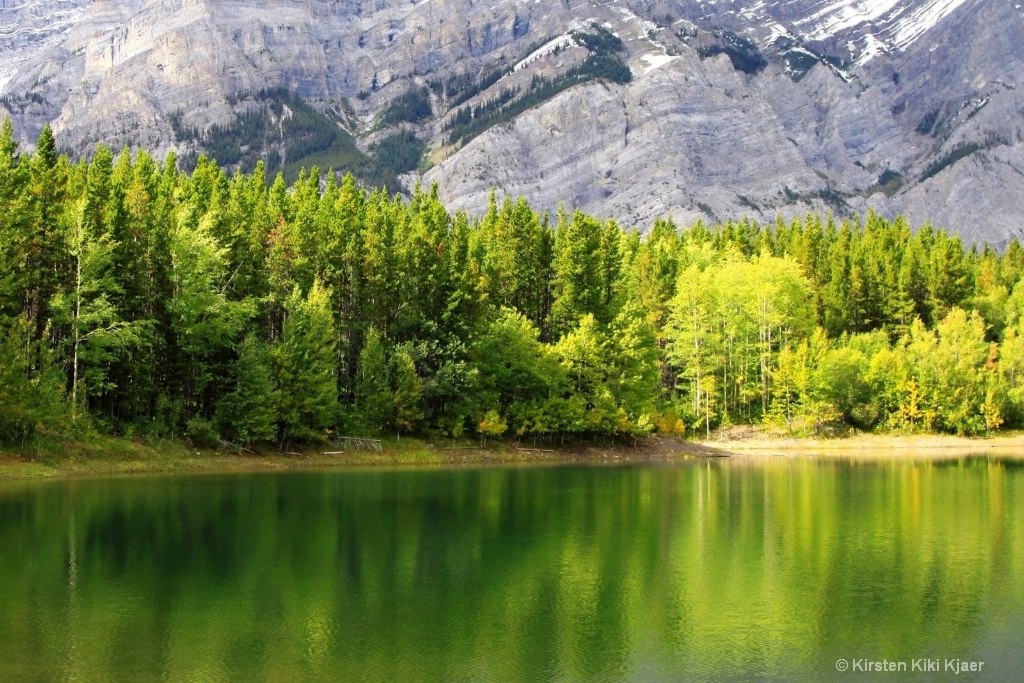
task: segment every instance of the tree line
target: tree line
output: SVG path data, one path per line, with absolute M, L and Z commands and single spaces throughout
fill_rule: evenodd
M 45 128 L 33 154 L 19 154 L 9 121 L 0 138 L 0 441 L 23 443 L 39 432 L 73 436 L 93 431 L 243 444 L 312 442 L 346 434 L 478 435 L 539 441 L 607 435 L 704 432 L 723 424 L 770 422 L 800 433 L 857 427 L 979 434 L 1024 423 L 1023 250 L 1015 240 L 1004 251 L 966 246 L 952 234 L 870 214 L 861 221 L 811 215 L 765 225 L 749 220 L 682 227 L 659 218 L 645 236 L 577 211 L 539 214 L 523 200 L 495 199 L 479 219 L 446 210 L 433 187 L 407 200 L 311 169 L 289 188 L 280 175 L 268 183 L 264 169 L 230 175 L 203 157 L 191 173 L 180 172 L 173 154 L 158 163 L 143 151 L 116 155 L 101 147 L 88 162 L 57 155 L 51 130 Z

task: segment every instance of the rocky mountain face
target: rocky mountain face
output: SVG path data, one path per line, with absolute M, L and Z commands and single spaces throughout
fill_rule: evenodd
M 767 220 L 815 209 L 843 214 L 873 210 L 952 228 L 971 241 L 999 242 L 1024 232 L 1024 12 L 1018 0 L 621 0 L 121 0 L 49 0 L 44 3 L 0 0 L 0 101 L 26 145 L 51 120 L 64 147 L 85 154 L 99 142 L 193 155 L 203 151 L 243 165 L 261 157 L 284 170 L 306 162 L 361 169 L 408 139 L 426 142 L 423 163 L 393 167 L 408 181 L 437 182 L 447 203 L 476 212 L 485 209 L 491 187 L 553 211 L 562 202 L 645 230 L 655 216 L 672 214 L 679 222 L 752 216 Z M 311 106 L 302 131 L 291 133 L 297 104 L 267 99 L 281 92 Z

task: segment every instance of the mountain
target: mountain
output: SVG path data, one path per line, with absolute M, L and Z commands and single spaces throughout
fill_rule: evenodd
M 528 197 L 536 206 L 553 211 L 562 202 L 645 229 L 656 215 L 717 220 L 749 215 L 767 220 L 806 211 L 905 213 L 914 224 L 930 221 L 958 232 L 967 240 L 999 243 L 1024 231 L 1024 12 L 1016 0 L 794 0 L 748 2 L 657 0 L 372 0 L 62 0 L 29 4 L 0 0 L 0 100 L 26 145 L 51 120 L 64 148 L 86 154 L 98 144 L 144 146 L 161 154 L 174 148 L 186 164 L 203 151 L 228 164 L 250 167 L 258 159 L 293 176 L 302 165 L 353 169 L 370 183 L 438 182 L 444 202 L 476 212 L 485 209 L 490 190 Z

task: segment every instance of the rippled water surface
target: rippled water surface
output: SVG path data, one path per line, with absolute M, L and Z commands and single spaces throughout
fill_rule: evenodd
M 1024 465 L 999 459 L 845 461 L 774 457 L 644 467 L 356 471 L 0 484 L 0 680 L 249 681 L 381 681 L 826 680 L 840 677 L 837 660 L 848 661 L 847 680 L 878 680 L 880 675 L 856 671 L 856 661 L 906 662 L 907 673 L 884 674 L 881 680 L 1015 680 L 1024 672 Z M 913 673 L 913 659 L 985 661 L 980 674 Z

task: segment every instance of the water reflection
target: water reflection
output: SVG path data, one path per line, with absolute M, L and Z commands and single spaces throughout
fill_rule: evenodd
M 950 463 L 886 460 L 868 463 L 775 458 L 655 467 L 382 471 L 64 482 L 0 487 L 0 680 L 700 680 L 760 677 L 832 679 L 837 658 L 965 657 L 988 661 L 981 677 L 1000 681 L 1024 668 L 1018 636 L 1024 629 L 1024 477 L 1016 462 L 968 458 Z

